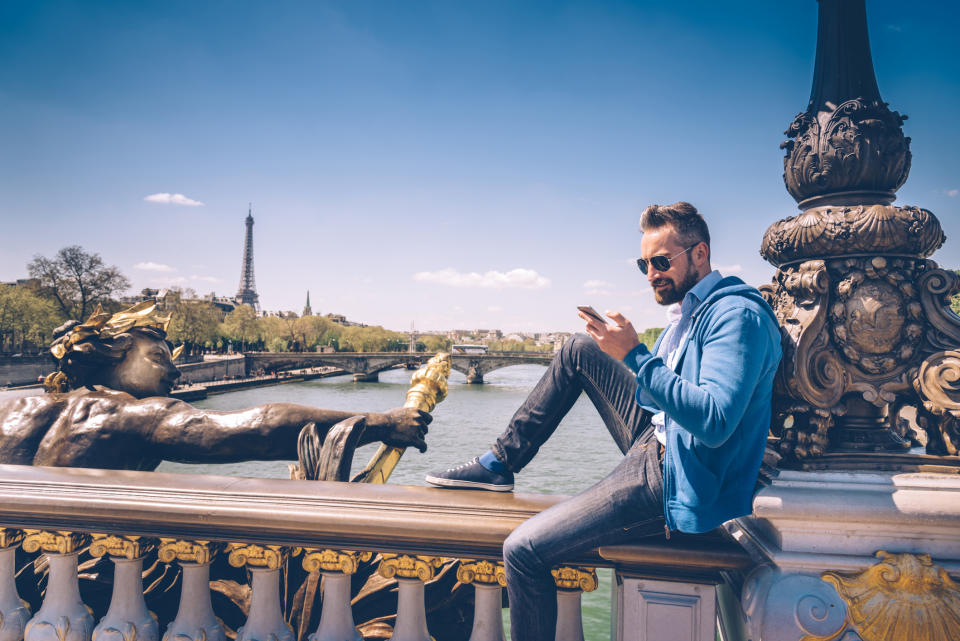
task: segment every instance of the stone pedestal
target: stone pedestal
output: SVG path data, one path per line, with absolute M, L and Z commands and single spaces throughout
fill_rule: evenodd
M 799 641 L 803 639 L 883 640 L 910 639 L 960 639 L 960 586 L 950 577 L 960 575 L 960 476 L 929 473 L 885 473 L 785 471 L 755 498 L 753 515 L 727 524 L 730 531 L 761 565 L 750 573 L 743 587 L 742 604 L 750 638 L 766 641 Z

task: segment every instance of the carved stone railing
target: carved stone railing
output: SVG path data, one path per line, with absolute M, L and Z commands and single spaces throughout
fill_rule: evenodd
M 223 641 L 226 635 L 210 601 L 210 563 L 219 555 L 250 574 L 245 623 L 236 632 L 239 641 L 360 639 L 350 608 L 352 576 L 360 565 L 379 558 L 379 577 L 398 581 L 392 639 L 428 641 L 423 584 L 458 559 L 459 589 L 475 589 L 472 641 L 502 640 L 500 617 L 503 580 L 501 553 L 503 540 L 521 522 L 564 498 L 559 496 L 457 492 L 418 487 L 0 465 L 0 641 L 61 641 L 151 641 Z M 554 572 L 558 588 L 558 640 L 582 640 L 579 593 L 596 588 L 595 566 L 616 569 L 614 634 L 617 639 L 647 639 L 627 624 L 643 612 L 645 630 L 654 631 L 670 624 L 679 607 L 700 617 L 686 638 L 697 641 L 714 638 L 716 623 L 715 586 L 723 581 L 723 571 L 743 569 L 750 560 L 735 544 L 711 536 L 649 540 L 640 545 L 604 548 L 571 560 Z M 174 618 L 159 623 L 148 611 L 141 592 L 141 563 L 152 547 L 158 561 L 180 573 L 181 598 Z M 279 585 L 294 564 L 313 574 L 314 593 L 323 595 L 318 628 L 293 630 L 283 615 Z M 43 552 L 49 572 L 43 605 L 31 618 L 17 597 L 13 581 L 13 551 L 20 544 L 26 552 Z M 79 552 L 112 559 L 113 596 L 106 613 L 93 617 L 78 591 L 77 560 Z M 673 609 L 656 609 L 665 596 Z

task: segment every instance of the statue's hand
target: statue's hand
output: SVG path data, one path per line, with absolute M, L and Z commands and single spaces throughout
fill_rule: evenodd
M 428 430 L 428 425 L 432 420 L 432 416 L 428 413 L 414 408 L 395 408 L 384 413 L 387 423 L 387 428 L 382 439 L 385 444 L 396 447 L 415 447 L 421 452 L 425 451 L 427 447 L 424 437 Z

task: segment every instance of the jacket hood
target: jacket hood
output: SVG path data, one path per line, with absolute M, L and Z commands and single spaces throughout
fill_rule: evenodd
M 723 278 L 704 300 L 693 315 L 696 316 L 719 299 L 731 296 L 739 296 L 753 301 L 768 314 L 774 324 L 778 327 L 779 323 L 771 307 L 764 299 L 757 288 L 748 285 L 738 277 L 728 276 Z

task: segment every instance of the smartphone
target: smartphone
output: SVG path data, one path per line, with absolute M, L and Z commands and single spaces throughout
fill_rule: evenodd
M 577 306 L 578 310 L 588 316 L 603 324 L 607 324 L 608 322 L 606 318 L 605 318 L 591 306 L 587 305 Z

